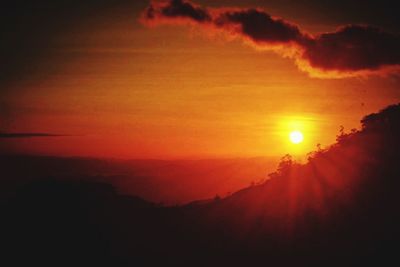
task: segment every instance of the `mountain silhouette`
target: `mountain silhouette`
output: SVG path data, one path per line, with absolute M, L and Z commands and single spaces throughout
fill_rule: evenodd
M 277 169 L 265 182 L 245 188 L 226 197 L 220 197 L 179 206 L 161 206 L 136 197 L 119 194 L 110 184 L 66 179 L 35 179 L 20 185 L 16 185 L 1 198 L 1 232 L 4 260 L 18 266 L 28 263 L 41 265 L 138 266 L 369 266 L 398 266 L 397 248 L 400 235 L 400 191 L 400 105 L 396 104 L 363 118 L 361 130 L 348 133 L 340 132 L 334 145 L 309 154 L 308 163 L 298 164 L 289 156 L 283 157 Z
M 99 182 L 105 182 L 114 186 L 118 193 L 139 196 L 149 201 L 171 205 L 187 203 L 197 199 L 203 199 L 212 198 L 217 194 L 225 196 L 229 192 L 234 192 L 254 182 L 259 182 L 267 177 L 268 173 L 274 170 L 280 157 L 238 158 L 224 159 L 203 159 L 191 160 L 187 159 L 175 160 L 164 160 L 142 159 L 127 160 L 119 159 L 45 156 L 29 155 L 0 155 L 0 169 L 2 173 L 0 192 L 12 191 L 15 186 L 25 184 L 45 177 L 54 179 Z

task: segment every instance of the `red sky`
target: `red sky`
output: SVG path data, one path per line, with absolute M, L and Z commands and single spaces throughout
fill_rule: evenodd
M 400 100 L 400 79 L 398 74 L 356 76 L 351 78 L 329 79 L 314 78 L 298 68 L 293 60 L 272 52 L 254 49 L 240 38 L 228 39 L 224 35 L 208 33 L 203 27 L 182 25 L 162 25 L 150 28 L 137 21 L 149 2 L 132 6 L 128 5 L 85 16 L 52 37 L 49 51 L 45 50 L 35 62 L 26 62 L 27 70 L 21 78 L 8 81 L 0 92 L 0 132 L 15 133 L 54 133 L 68 136 L 27 138 L 0 138 L 1 153 L 19 153 L 135 158 L 183 158 L 277 156 L 289 153 L 302 155 L 314 149 L 318 142 L 325 146 L 333 143 L 341 125 L 347 130 L 359 127 L 359 121 L 363 116 Z M 240 7 L 259 7 L 296 25 L 303 31 L 315 35 L 322 32 L 333 32 L 342 24 L 364 22 L 360 16 L 353 22 L 346 16 L 329 15 L 325 19 L 318 10 L 308 9 L 301 0 L 297 9 L 286 1 L 240 1 Z M 288 140 L 288 134 L 295 128 L 300 128 L 305 138 L 303 144 L 293 145 Z M 225 7 L 229 1 L 198 1 L 202 6 Z

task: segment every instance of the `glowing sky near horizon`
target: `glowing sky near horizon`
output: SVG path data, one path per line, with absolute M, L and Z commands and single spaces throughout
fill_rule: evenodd
M 8 84 L 0 93 L 1 114 L 0 132 L 44 132 L 67 135 L 59 137 L 15 139 L 0 139 L 0 153 L 26 153 L 71 156 L 119 157 L 126 158 L 194 158 L 219 157 L 281 156 L 287 153 L 304 155 L 320 144 L 326 146 L 333 143 L 341 125 L 347 130 L 359 127 L 359 121 L 363 116 L 400 100 L 400 79 L 398 75 L 361 77 L 338 79 L 315 79 L 298 70 L 293 61 L 271 52 L 254 50 L 237 40 L 228 41 L 217 36 L 208 36 L 189 27 L 168 25 L 149 29 L 136 21 L 145 4 L 133 11 L 125 8 L 106 12 L 100 16 L 76 22 L 79 27 L 70 28 L 53 41 L 53 51 L 45 56 L 21 79 Z M 298 18 L 277 5 L 272 9 L 281 16 L 287 15 L 310 31 L 326 31 L 335 29 L 337 25 L 320 20 L 318 24 L 309 24 L 301 13 Z M 293 129 L 293 122 L 300 122 L 305 138 L 297 147 L 288 142 L 288 135 Z

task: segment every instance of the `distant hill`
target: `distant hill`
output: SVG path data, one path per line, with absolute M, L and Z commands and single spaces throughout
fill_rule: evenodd
M 110 183 L 122 194 L 134 195 L 139 196 L 153 202 L 162 203 L 166 205 L 187 203 L 195 200 L 212 198 L 217 194 L 223 196 L 238 190 L 253 183 L 259 182 L 267 178 L 267 174 L 273 171 L 279 162 L 279 158 L 272 157 L 192 160 L 127 160 L 84 158 L 72 157 L 68 158 L 44 156 L 13 155 L 2 155 L 0 159 L 0 168 L 3 175 L 0 179 L 3 191 L 10 191 L 6 184 L 11 187 L 44 177 L 61 180 L 78 180 Z
M 311 153 L 307 164 L 298 164 L 288 156 L 282 159 L 276 172 L 265 182 L 245 188 L 226 197 L 216 197 L 212 200 L 193 202 L 187 205 L 164 207 L 136 197 L 128 197 L 117 193 L 112 186 L 102 183 L 46 179 L 26 184 L 5 197 L 1 203 L 2 212 L 1 229 L 2 242 L 7 245 L 3 255 L 19 265 L 26 261 L 48 265 L 169 266 L 399 266 L 398 245 L 400 234 L 400 193 L 400 105 L 393 105 L 377 113 L 366 116 L 362 121 L 362 130 L 337 136 L 337 143 L 326 149 Z

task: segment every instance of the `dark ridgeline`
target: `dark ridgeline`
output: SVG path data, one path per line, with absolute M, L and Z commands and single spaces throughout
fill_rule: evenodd
M 44 179 L 15 187 L 1 198 L 1 224 L 2 260 L 19 265 L 24 263 L 44 265 L 94 266 L 98 265 L 119 266 L 351 266 L 397 266 L 399 261 L 397 256 L 400 224 L 400 193 L 400 143 L 400 105 L 394 105 L 362 119 L 362 130 L 338 135 L 336 144 L 325 150 L 320 149 L 310 155 L 308 163 L 303 165 L 293 162 L 290 157 L 285 157 L 272 177 L 262 184 L 251 186 L 224 198 L 217 197 L 213 200 L 194 202 L 185 206 L 165 207 L 152 204 L 139 198 L 124 196 L 115 192 L 112 186 L 102 183 Z
M 46 177 L 62 180 L 75 180 L 93 182 L 105 182 L 111 184 L 119 194 L 138 196 L 149 201 L 166 205 L 184 204 L 197 199 L 205 199 L 212 198 L 217 194 L 226 196 L 228 192 L 234 192 L 247 186 L 252 183 L 259 183 L 267 177 L 267 173 L 273 171 L 279 161 L 278 157 L 243 158 L 221 159 L 183 160 L 157 160 L 145 159 L 139 160 L 103 159 L 75 157 L 36 156 L 28 155 L 0 155 L 0 168 L 2 175 L 0 190 L 0 194 L 12 191 L 15 186 L 25 184 L 33 180 L 40 180 Z

